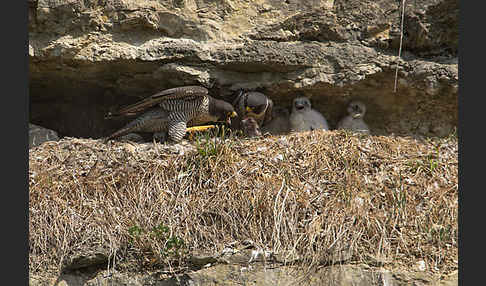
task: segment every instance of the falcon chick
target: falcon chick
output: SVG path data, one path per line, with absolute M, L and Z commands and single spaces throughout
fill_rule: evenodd
M 243 131 L 246 136 L 251 137 L 257 137 L 262 135 L 260 128 L 256 120 L 252 117 L 245 117 L 241 122 Z
M 241 119 L 248 117 L 251 117 L 255 119 L 260 127 L 271 120 L 271 116 L 273 105 L 273 101 L 266 96 L 265 94 L 258 92 L 253 91 L 247 92 L 240 90 L 238 94 L 232 103 L 237 112 Z M 235 120 L 233 126 L 233 127 L 238 129 L 240 124 L 239 124 L 238 120 Z
M 263 133 L 267 133 L 267 132 L 273 135 L 277 135 L 284 134 L 288 133 L 290 131 L 289 122 L 289 118 L 290 114 L 288 109 L 280 106 L 278 106 L 272 109 L 272 119 L 267 123 L 263 125 L 262 129 L 261 129 Z
M 106 138 L 105 140 L 112 139 L 133 132 L 152 132 L 155 140 L 164 141 L 166 137 L 175 143 L 180 142 L 187 131 L 198 131 L 215 127 L 213 126 L 199 126 L 208 122 L 224 121 L 231 125 L 231 117 L 237 116 L 236 112 L 231 104 L 225 101 L 214 98 L 208 95 L 208 90 L 200 86 L 185 86 L 164 90 L 133 104 L 123 108 L 114 113 L 110 113 L 104 118 L 109 118 L 115 116 L 127 116 L 142 113 L 140 116 Z
M 301 96 L 294 99 L 292 103 L 292 109 L 290 115 L 289 121 L 290 125 L 290 131 L 303 131 L 314 130 L 318 129 L 329 130 L 329 127 L 327 121 L 321 113 L 311 107 L 311 103 L 309 98 Z
M 335 129 L 346 129 L 351 130 L 357 132 L 369 133 L 371 131 L 366 123 L 365 123 L 363 118 L 366 112 L 366 107 L 364 103 L 360 101 L 355 100 L 350 102 L 347 108 L 349 114 L 340 120 L 337 125 Z

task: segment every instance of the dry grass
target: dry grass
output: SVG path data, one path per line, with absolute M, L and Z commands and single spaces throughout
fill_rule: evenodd
M 79 139 L 64 139 L 58 142 L 48 142 L 29 151 L 30 219 L 30 272 L 41 272 L 60 269 L 67 258 L 84 251 L 102 249 L 108 253 L 117 253 L 117 268 L 185 267 L 187 255 L 199 251 L 220 252 L 225 244 L 250 239 L 260 246 L 278 253 L 295 253 L 306 262 L 323 262 L 335 247 L 351 248 L 354 262 L 365 261 L 366 255 L 383 256 L 409 268 L 424 259 L 429 271 L 447 273 L 457 268 L 457 244 L 458 178 L 457 137 L 420 141 L 409 138 L 355 135 L 342 131 L 321 132 L 315 131 L 281 137 L 269 137 L 262 139 L 228 139 L 224 144 L 200 143 L 196 150 L 175 154 L 162 150 L 118 142 L 106 145 L 97 140 Z

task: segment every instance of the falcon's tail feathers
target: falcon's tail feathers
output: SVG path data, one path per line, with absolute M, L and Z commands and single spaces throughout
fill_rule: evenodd
M 116 131 L 107 137 L 105 138 L 105 142 L 111 139 L 126 135 L 127 134 L 132 132 L 136 132 L 139 128 L 139 127 L 145 123 L 143 117 L 140 117 L 132 121 L 120 129 Z

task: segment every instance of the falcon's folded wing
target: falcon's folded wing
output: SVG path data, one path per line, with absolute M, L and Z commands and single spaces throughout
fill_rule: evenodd
M 166 110 L 170 111 L 173 105 L 176 109 L 180 104 L 184 105 L 183 103 L 184 101 L 191 102 L 196 100 L 200 100 L 208 94 L 208 90 L 206 88 L 199 86 L 183 86 L 164 90 L 144 99 L 140 101 L 122 108 L 114 113 L 110 113 L 109 116 L 129 115 L 133 115 L 145 110 L 158 104 L 161 104 Z M 171 104 L 174 102 L 181 103 L 179 104 Z

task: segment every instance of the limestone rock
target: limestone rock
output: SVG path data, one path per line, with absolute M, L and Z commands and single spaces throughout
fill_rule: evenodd
M 398 270 L 386 270 L 382 268 L 375 268 L 352 265 L 340 265 L 324 267 L 314 271 L 299 270 L 290 266 L 278 267 L 265 267 L 261 265 L 255 265 L 251 267 L 227 264 L 220 264 L 187 273 L 168 276 L 156 272 L 148 273 L 132 273 L 100 271 L 94 275 L 86 274 L 63 274 L 58 277 L 50 278 L 31 276 L 28 284 L 33 286 L 50 285 L 70 285 L 74 286 L 81 285 L 131 285 L 135 286 L 148 285 L 164 285 L 168 286 L 185 285 L 270 285 L 358 285 L 375 286 L 388 285 L 392 286 L 411 285 L 427 285 L 431 286 L 452 285 L 458 285 L 457 271 L 442 279 L 437 276 L 429 275 L 418 275 L 411 272 L 405 272 Z
M 106 253 L 93 251 L 88 253 L 78 254 L 72 257 L 67 261 L 65 263 L 64 269 L 67 270 L 74 270 L 88 267 L 93 266 L 101 265 L 102 263 L 105 267 L 106 266 L 108 261 L 108 256 Z
M 440 126 L 457 126 L 458 65 L 457 61 L 458 23 L 458 0 L 424 0 L 418 5 L 407 2 L 405 17 L 406 34 L 401 59 L 397 60 L 398 45 L 400 37 L 400 1 L 347 0 L 277 1 L 272 0 L 252 1 L 237 0 L 213 1 L 175 1 L 171 0 L 149 1 L 122 0 L 96 1 L 62 0 L 29 1 L 29 86 L 32 103 L 30 115 L 32 123 L 49 122 L 49 126 L 69 136 L 98 138 L 105 136 L 126 123 L 121 121 L 104 121 L 103 116 L 111 107 L 129 103 L 163 89 L 181 85 L 202 85 L 208 87 L 213 95 L 224 97 L 241 88 L 262 91 L 278 105 L 285 105 L 297 92 L 309 96 L 320 112 L 326 111 L 326 118 L 333 127 L 342 116 L 339 106 L 356 95 L 369 102 L 374 112 L 367 114 L 367 122 L 376 134 L 411 134 L 423 120 L 430 123 L 425 135 L 440 136 L 446 133 Z M 399 65 L 397 93 L 393 93 L 397 61 Z
M 59 140 L 59 138 L 56 132 L 52 130 L 33 124 L 29 123 L 29 148 L 31 148 L 39 145 L 47 141 L 55 141 Z

